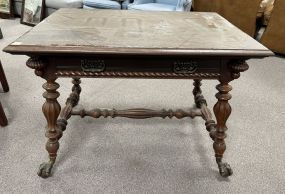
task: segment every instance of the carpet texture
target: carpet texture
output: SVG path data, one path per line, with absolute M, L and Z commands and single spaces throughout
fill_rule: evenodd
M 0 23 L 4 38 L 0 42 L 0 56 L 10 87 L 10 92 L 0 94 L 2 104 L 7 115 L 9 123 L 7 127 L 0 128 L 0 193 L 58 193 L 97 193 L 101 194 L 116 193 L 140 194 L 149 193 L 173 194 L 204 193 L 259 193 L 285 193 L 285 126 L 284 122 L 285 114 L 285 59 L 280 57 L 272 57 L 261 60 L 248 60 L 250 68 L 247 72 L 243 73 L 240 79 L 231 83 L 233 87 L 231 93 L 233 97 L 230 103 L 233 109 L 231 116 L 228 121 L 227 149 L 225 155 L 225 159 L 232 167 L 234 174 L 228 179 L 221 178 L 215 161 L 212 143 L 205 128 L 203 120 L 199 118 L 178 120 L 162 119 L 134 120 L 121 118 L 111 119 L 99 119 L 72 117 L 69 121 L 67 128 L 61 141 L 57 160 L 53 170 L 53 176 L 47 179 L 40 178 L 36 174 L 39 164 L 48 159 L 45 147 L 44 127 L 46 123 L 45 119 L 41 111 L 41 107 L 44 102 L 42 85 L 44 80 L 35 76 L 33 70 L 25 66 L 26 56 L 13 56 L 2 52 L 3 48 L 18 37 L 30 29 L 30 27 L 19 24 L 19 20 L 6 20 L 0 19 Z M 192 80 L 144 80 L 104 79 L 82 79 L 82 90 L 80 106 L 88 108 L 103 107 L 127 108 L 144 107 L 156 109 L 165 108 L 185 108 L 193 106 L 192 85 Z M 211 108 L 216 102 L 215 96 L 217 81 L 203 81 L 202 90 Z M 63 105 L 71 89 L 71 79 L 59 79 L 60 89 L 59 102 Z

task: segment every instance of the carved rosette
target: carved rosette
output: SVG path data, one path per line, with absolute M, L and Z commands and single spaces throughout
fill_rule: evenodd
M 38 57 L 32 57 L 28 59 L 26 63 L 27 66 L 32 69 L 35 69 L 35 74 L 38 76 L 42 77 L 43 75 L 43 71 L 46 65 L 44 61 Z
M 240 76 L 240 72 L 243 72 L 249 69 L 249 67 L 247 63 L 245 62 L 247 61 L 241 60 L 234 60 L 230 62 L 229 65 L 230 68 L 232 73 L 232 78 L 234 79 L 238 79 Z

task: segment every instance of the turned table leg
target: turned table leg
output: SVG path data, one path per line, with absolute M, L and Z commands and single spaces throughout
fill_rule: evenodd
M 0 60 L 0 81 L 2 85 L 3 90 L 4 92 L 8 92 L 9 91 L 9 87 L 4 71 Z M 8 121 L 2 106 L 1 101 L 0 103 L 0 125 L 2 126 L 6 126 L 8 123 Z M 1 39 L 1 35 L 0 33 L 0 37 Z M 1 28 L 0 31 L 1 33 Z
M 213 146 L 215 153 L 216 161 L 218 165 L 221 176 L 226 177 L 230 176 L 233 173 L 231 168 L 229 164 L 222 162 L 223 155 L 226 149 L 226 145 L 224 139 L 226 138 L 226 134 L 225 132 L 227 129 L 226 122 L 229 117 L 231 113 L 231 107 L 227 101 L 231 99 L 231 95 L 228 92 L 232 90 L 232 87 L 226 82 L 222 82 L 216 87 L 219 92 L 215 95 L 218 100 L 214 107 L 214 113 L 216 117 L 217 120 L 216 129 L 213 135 L 213 137 L 214 141 Z
M 194 80 L 194 84 L 193 82 L 194 88 L 193 90 L 194 100 L 197 108 L 201 109 L 202 117 L 206 122 L 205 123 L 206 128 L 209 133 L 210 137 L 214 140 L 215 126 L 215 122 L 212 118 L 212 116 L 211 112 L 208 108 L 207 106 L 207 102 L 202 94 L 201 85 L 201 80 L 195 79 Z
M 3 35 L 0 27 L 0 39 L 4 38 L 3 37 Z
M 56 83 L 54 78 L 53 80 L 47 80 L 47 81 L 43 86 L 43 88 L 47 91 L 43 93 L 43 97 L 46 98 L 46 102 L 44 104 L 42 108 L 42 110 L 47 121 L 46 134 L 46 138 L 47 136 L 48 140 L 46 144 L 46 150 L 48 151 L 49 157 L 49 161 L 41 164 L 39 169 L 38 174 L 40 177 L 45 178 L 49 177 L 51 175 L 51 171 L 56 159 L 57 153 L 57 151 L 59 147 L 58 136 L 59 138 L 59 130 L 57 124 L 57 119 L 60 113 L 61 108 L 59 103 L 58 103 L 57 99 L 59 96 L 59 92 L 55 91 L 59 88 L 59 84 Z
M 4 92 L 8 92 L 9 90 L 9 86 L 7 81 L 6 76 L 4 72 L 3 66 L 2 65 L 0 60 L 0 81 L 2 85 L 3 90 Z
M 72 92 L 68 98 L 67 97 L 66 105 L 62 110 L 60 114 L 60 118 L 57 120 L 57 124 L 60 130 L 59 131 L 59 138 L 58 138 L 59 140 L 62 136 L 63 131 L 65 131 L 68 123 L 67 121 L 71 116 L 71 112 L 73 107 L 74 107 L 78 104 L 80 97 L 81 90 L 80 83 L 81 83 L 80 78 L 73 78 L 72 83 L 73 83 Z
M 3 127 L 8 125 L 8 121 L 2 106 L 1 101 L 0 103 L 0 126 L 4 126 Z
M 193 84 L 194 86 L 193 92 L 194 98 L 195 103 L 197 108 L 201 108 L 202 107 L 202 103 L 203 104 L 207 105 L 207 103 L 203 95 L 202 96 L 202 91 L 200 87 L 202 84 L 201 85 L 201 80 L 195 79 Z

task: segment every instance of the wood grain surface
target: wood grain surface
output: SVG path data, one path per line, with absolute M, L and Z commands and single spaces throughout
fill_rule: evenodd
M 22 54 L 44 53 L 87 54 L 138 54 L 159 55 L 163 54 L 174 55 L 224 55 L 260 57 L 264 57 L 272 54 L 269 50 L 247 35 L 216 13 L 186 12 L 155 12 L 135 11 L 113 10 L 94 10 L 72 9 L 61 9 L 43 21 L 29 32 L 25 34 L 3 50 L 7 52 Z

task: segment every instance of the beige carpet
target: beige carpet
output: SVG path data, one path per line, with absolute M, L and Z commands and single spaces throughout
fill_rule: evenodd
M 53 176 L 47 179 L 39 178 L 36 174 L 40 163 L 47 160 L 47 154 L 44 147 L 46 140 L 44 133 L 45 120 L 41 112 L 41 106 L 44 102 L 42 85 L 45 81 L 34 75 L 33 71 L 25 66 L 26 56 L 13 56 L 0 51 L 0 57 L 10 85 L 10 93 L 0 93 L 1 101 L 7 114 L 9 122 L 8 126 L 0 129 L 0 193 L 25 193 L 29 194 L 38 193 L 97 193 L 101 194 L 114 193 L 142 194 L 147 193 L 175 194 L 180 193 L 231 193 L 258 193 L 284 193 L 285 189 L 285 75 L 285 58 L 276 57 L 249 61 L 250 69 L 242 75 L 240 79 L 232 83 L 233 88 L 231 104 L 233 111 L 228 123 L 227 151 L 224 158 L 232 166 L 234 173 L 229 179 L 224 179 L 219 176 L 210 139 L 204 126 L 204 122 L 200 118 L 193 120 L 188 119 L 178 120 L 161 119 L 133 120 L 120 118 L 114 119 L 71 118 L 61 142 L 58 159 L 55 165 Z M 191 107 L 193 103 L 192 90 L 192 81 L 183 80 L 177 81 L 171 80 L 82 79 L 82 95 L 80 105 L 88 108 L 103 107 L 130 108 L 139 107 L 160 108 L 164 107 L 173 108 Z M 19 20 L 6 20 L 0 19 L 0 23 L 4 38 L 0 42 L 0 50 L 30 28 L 30 27 L 19 24 Z M 204 81 L 203 90 L 210 106 L 214 106 L 217 81 Z M 70 91 L 71 85 L 69 79 L 59 79 L 61 96 L 59 100 L 62 105 Z

